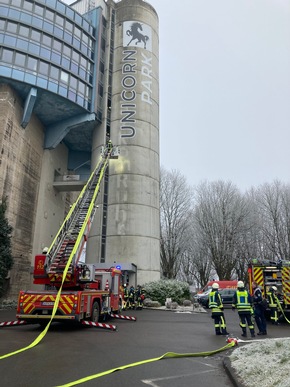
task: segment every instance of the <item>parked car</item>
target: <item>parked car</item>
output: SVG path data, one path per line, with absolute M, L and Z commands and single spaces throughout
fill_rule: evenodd
M 219 289 L 219 292 L 220 294 L 224 305 L 231 305 L 232 303 L 233 296 L 236 291 L 236 289 L 230 288 L 226 288 L 224 289 Z M 209 299 L 209 295 L 210 291 L 208 291 L 204 293 L 199 295 L 201 297 L 198 297 L 198 302 L 203 306 L 207 308 L 208 308 Z

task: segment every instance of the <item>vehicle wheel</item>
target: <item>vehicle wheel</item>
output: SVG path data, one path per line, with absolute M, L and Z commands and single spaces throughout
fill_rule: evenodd
M 100 311 L 98 302 L 94 302 L 92 309 L 91 320 L 92 321 L 97 323 L 99 321 L 100 315 Z

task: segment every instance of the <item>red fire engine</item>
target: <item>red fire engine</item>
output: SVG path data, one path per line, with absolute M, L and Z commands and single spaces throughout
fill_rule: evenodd
M 18 320 L 30 323 L 45 323 L 53 317 L 53 321 L 73 320 L 79 322 L 91 321 L 97 323 L 101 317 L 105 317 L 114 313 L 120 313 L 122 306 L 121 281 L 122 271 L 116 267 L 98 268 L 98 264 L 88 264 L 82 261 L 83 253 L 93 219 L 96 208 L 96 202 L 101 182 L 110 158 L 117 158 L 119 153 L 117 147 L 105 148 L 99 162 L 79 196 L 77 200 L 73 205 L 47 252 L 35 257 L 34 272 L 34 284 L 44 285 L 45 290 L 39 291 L 20 291 L 16 316 Z

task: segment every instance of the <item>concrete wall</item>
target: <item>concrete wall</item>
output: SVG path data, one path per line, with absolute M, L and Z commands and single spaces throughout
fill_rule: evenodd
M 42 147 L 44 134 L 43 129 L 39 121 L 34 116 L 25 130 L 20 126 L 22 115 L 22 101 L 14 91 L 9 86 L 1 84 L 0 87 L 0 150 L 0 197 L 7 196 L 8 200 L 7 217 L 13 229 L 12 240 L 12 251 L 14 259 L 14 265 L 10 274 L 10 288 L 8 297 L 15 298 L 18 296 L 19 287 L 27 287 L 30 282 L 30 270 L 32 255 L 32 248 L 34 235 L 37 204 L 43 152 Z

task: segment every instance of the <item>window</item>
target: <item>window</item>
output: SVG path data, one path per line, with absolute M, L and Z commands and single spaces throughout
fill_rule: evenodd
M 51 66 L 50 71 L 50 77 L 55 79 L 58 80 L 59 76 L 59 69 L 57 67 L 53 66 Z
M 73 24 L 67 20 L 66 19 L 65 28 L 65 29 L 69 31 L 70 32 L 74 31 L 73 30 Z
M 16 48 L 21 49 L 23 51 L 27 51 L 28 49 L 28 41 L 21 39 L 18 38 L 16 44 Z
M 37 80 L 36 85 L 42 88 L 45 88 L 46 90 L 48 82 L 46 79 L 39 77 L 37 77 Z
M 33 16 L 32 19 L 32 24 L 36 27 L 40 29 L 42 29 L 43 24 L 43 20 L 37 17 Z
M 18 20 L 20 19 L 20 12 L 11 8 L 10 7 L 8 14 L 10 19 L 11 18 Z
M 52 24 L 45 21 L 44 21 L 43 25 L 43 29 L 50 33 L 53 33 L 53 26 Z
M 49 67 L 48 63 L 41 61 L 40 60 L 39 69 L 39 73 L 43 74 L 48 76 L 49 72 Z
M 19 35 L 22 37 L 29 37 L 29 28 L 25 26 L 21 25 L 20 24 L 19 31 Z
M 29 43 L 29 47 L 28 48 L 29 52 L 37 56 L 39 56 L 40 48 L 38 45 L 31 43 Z
M 48 90 L 50 90 L 52 92 L 57 93 L 58 88 L 58 84 L 50 81 L 48 83 Z
M 64 18 L 58 15 L 56 15 L 55 20 L 56 24 L 60 25 L 62 28 L 64 24 Z
M 79 85 L 78 90 L 81 94 L 85 94 L 85 84 L 83 82 L 79 81 Z
M 58 37 L 62 39 L 63 37 L 63 30 L 60 28 L 56 26 L 54 28 L 54 34 Z
M 61 62 L 62 67 L 66 68 L 68 71 L 70 68 L 70 60 L 66 59 L 68 58 L 62 57 Z
M 16 52 L 15 56 L 15 60 L 14 62 L 16 66 L 25 67 L 25 62 L 26 56 L 24 54 L 18 53 Z
M 30 73 L 25 73 L 24 80 L 27 83 L 31 84 L 35 84 L 36 82 L 36 76 L 29 74 Z
M 61 57 L 60 55 L 55 53 L 56 52 L 52 52 L 51 55 L 51 60 L 56 63 L 60 65 L 61 61 Z
M 13 52 L 14 51 L 3 48 L 2 55 L 2 59 L 3 61 L 8 63 L 12 63 L 13 56 Z
M 32 70 L 35 72 L 37 69 L 37 61 L 38 63 L 37 59 L 30 57 L 28 57 L 27 64 L 27 69 Z
M 23 7 L 23 9 L 27 10 L 31 12 L 32 12 L 33 6 L 32 2 L 28 1 L 29 0 L 24 0 Z
M 43 34 L 42 41 L 43 44 L 47 46 L 51 47 L 52 43 L 52 38 L 49 36 L 45 34 Z
M 72 18 L 70 19 L 74 19 L 74 12 L 71 8 L 67 7 L 66 8 L 66 13 L 67 17 Z
M 34 11 L 36 15 L 37 14 L 41 16 L 45 15 L 44 14 L 44 9 L 43 7 L 36 4 L 35 5 Z
M 4 44 L 7 45 L 14 47 L 15 47 L 16 43 L 16 38 L 6 35 L 5 37 L 4 35 Z
M 17 23 L 8 22 L 7 25 L 7 32 L 14 33 L 14 35 L 17 31 Z
M 32 30 L 31 33 L 31 39 L 37 42 L 40 42 L 41 37 L 41 33 L 35 30 Z
M 57 51 L 57 52 L 61 52 L 62 50 L 62 44 L 59 40 L 55 39 L 53 41 L 53 46 L 52 44 L 53 49 Z
M 32 23 L 32 16 L 27 14 L 24 12 L 23 11 L 20 15 L 20 20 L 24 22 L 26 24 L 31 25 Z
M 75 62 L 79 63 L 80 59 L 80 57 L 79 53 L 74 50 L 73 51 L 72 58 Z
M 70 79 L 70 88 L 73 88 L 75 91 L 77 88 L 77 78 L 76 78 L 73 76 L 71 76 Z
M 64 39 L 67 43 L 71 44 L 72 40 L 72 36 L 66 32 L 64 32 Z
M 60 80 L 64 83 L 68 83 L 69 78 L 69 74 L 64 71 L 61 71 L 60 76 Z
M 81 30 L 77 27 L 75 27 L 74 31 L 74 35 L 79 38 L 81 38 Z
M 72 51 L 70 47 L 64 44 L 63 50 L 63 54 L 70 58 L 71 56 L 71 51 Z
M 46 8 L 45 14 L 45 18 L 53 22 L 54 20 L 54 13 L 47 9 Z

